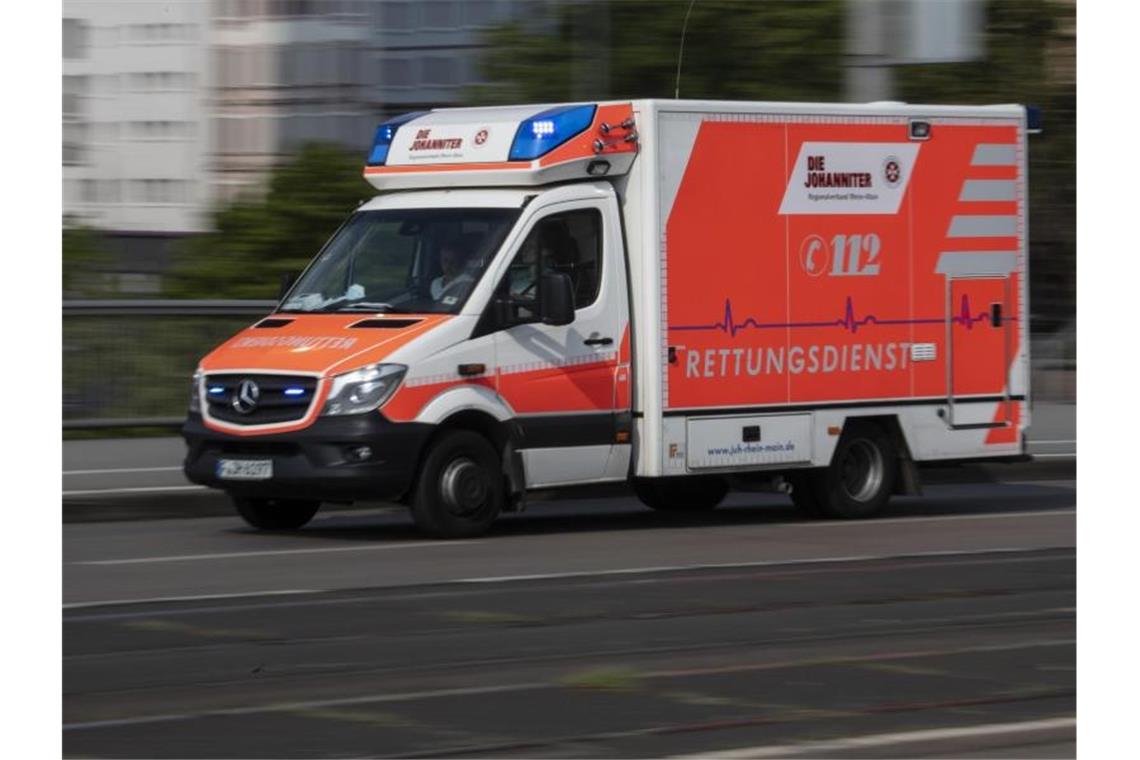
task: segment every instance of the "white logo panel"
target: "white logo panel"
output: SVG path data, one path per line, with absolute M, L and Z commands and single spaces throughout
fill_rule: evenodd
M 473 163 L 506 161 L 519 125 L 518 121 L 502 122 L 474 122 L 469 124 L 449 123 L 431 123 L 427 120 L 417 119 L 400 127 L 393 140 L 386 164 L 391 165 L 407 165 L 449 163 Z
M 862 214 L 896 214 L 908 185 L 920 146 L 916 143 L 805 142 L 801 147 L 779 210 L 780 215 Z

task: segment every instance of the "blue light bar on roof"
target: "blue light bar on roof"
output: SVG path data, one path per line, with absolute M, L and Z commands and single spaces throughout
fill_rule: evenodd
M 596 109 L 596 105 L 580 105 L 578 106 L 564 106 L 546 110 L 522 122 L 518 129 L 509 153 L 509 160 L 532 160 L 542 156 L 587 129 L 593 121 Z
M 370 166 L 382 165 L 386 163 L 389 149 L 396 132 L 400 126 L 428 112 L 412 112 L 394 118 L 379 125 L 376 130 L 372 147 L 366 164 Z

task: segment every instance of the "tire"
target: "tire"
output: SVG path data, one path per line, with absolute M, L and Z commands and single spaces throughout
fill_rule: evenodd
M 885 507 L 893 490 L 898 468 L 896 448 L 890 438 L 879 426 L 872 424 L 853 424 L 848 427 L 836 448 L 831 465 L 815 480 L 815 496 L 823 513 L 829 517 L 845 519 L 859 519 L 873 516 Z
M 307 524 L 319 510 L 320 502 L 315 500 L 277 499 L 254 498 L 235 495 L 231 497 L 235 510 L 250 526 L 263 530 L 296 530 Z
M 418 528 L 425 533 L 434 537 L 447 539 L 472 537 L 484 534 L 496 518 L 502 507 L 504 488 L 499 456 L 488 440 L 476 433 L 464 430 L 454 430 L 443 433 L 432 445 L 423 461 L 415 486 L 411 503 L 412 516 Z
M 729 490 L 728 481 L 719 477 L 674 477 L 670 478 L 634 479 L 633 487 L 637 497 L 647 506 L 656 510 L 671 512 L 699 512 L 712 510 L 722 502 Z

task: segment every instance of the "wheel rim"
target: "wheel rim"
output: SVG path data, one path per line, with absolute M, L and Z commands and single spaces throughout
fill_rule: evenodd
M 441 476 L 440 489 L 442 500 L 452 514 L 459 516 L 468 516 L 478 511 L 486 501 L 491 487 L 483 470 L 476 462 L 466 457 L 457 457 L 445 467 Z
M 840 480 L 845 494 L 853 500 L 861 502 L 869 501 L 877 495 L 883 482 L 885 469 L 882 453 L 872 442 L 865 439 L 857 439 L 846 448 L 840 468 Z

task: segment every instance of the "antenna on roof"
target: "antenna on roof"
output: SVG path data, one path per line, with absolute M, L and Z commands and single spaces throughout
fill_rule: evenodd
M 684 42 L 690 13 L 696 0 L 690 0 L 683 24 L 678 54 L 678 58 L 675 88 L 675 99 L 679 99 L 679 87 L 682 63 Z

